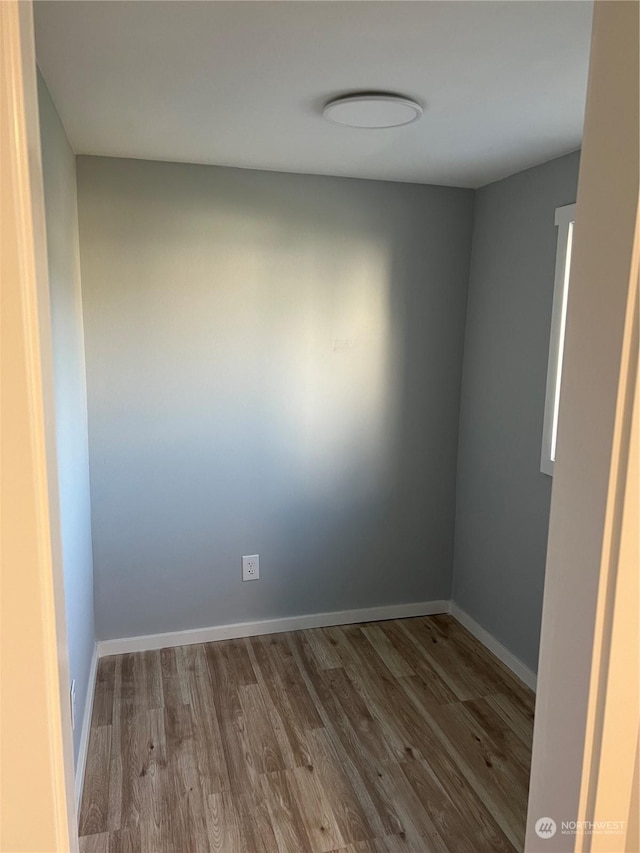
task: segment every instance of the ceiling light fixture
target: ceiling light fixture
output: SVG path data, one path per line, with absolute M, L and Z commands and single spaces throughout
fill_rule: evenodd
M 401 126 L 412 123 L 421 118 L 423 110 L 419 104 L 410 98 L 387 93 L 367 93 L 348 94 L 331 100 L 323 107 L 323 117 L 332 123 L 359 128 L 377 129 Z

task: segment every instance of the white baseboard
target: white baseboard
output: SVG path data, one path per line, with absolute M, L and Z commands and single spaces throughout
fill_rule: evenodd
M 478 623 L 455 603 L 450 601 L 450 612 L 455 618 L 522 681 L 535 692 L 537 680 L 536 674 L 514 655 L 491 634 Z
M 82 797 L 89 740 L 94 697 L 97 677 L 97 668 L 99 655 L 98 644 L 95 642 L 90 668 L 85 705 L 83 710 L 82 725 L 77 765 L 75 772 L 75 793 L 76 813 L 79 820 Z
M 449 611 L 449 601 L 445 600 L 392 605 L 378 607 L 313 614 L 215 626 L 203 628 L 118 639 L 98 641 L 98 657 L 120 654 L 159 649 L 169 647 L 201 643 L 313 628 L 445 613 Z
M 213 626 L 196 629 L 97 641 L 97 657 L 160 649 L 164 648 L 321 627 L 449 613 L 458 621 L 530 688 L 536 690 L 536 674 L 453 601 L 436 600 L 431 601 L 348 610 Z M 78 766 L 84 768 L 89 730 L 97 661 L 94 654 L 90 688 L 87 698 Z

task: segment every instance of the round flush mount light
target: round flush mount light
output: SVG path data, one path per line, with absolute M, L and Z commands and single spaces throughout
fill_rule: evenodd
M 386 93 L 361 93 L 342 96 L 331 100 L 323 107 L 323 117 L 333 123 L 353 127 L 374 129 L 396 127 L 412 123 L 416 121 L 422 116 L 423 110 L 421 106 L 410 98 Z

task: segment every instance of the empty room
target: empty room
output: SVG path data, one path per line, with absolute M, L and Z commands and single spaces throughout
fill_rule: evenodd
M 18 4 L 24 99 L 30 158 L 30 214 L 39 273 L 38 345 L 49 495 L 52 692 L 59 743 L 61 831 L 70 846 L 40 846 L 8 831 L 2 850 L 173 853 L 485 853 L 637 850 L 637 759 L 635 743 L 607 765 L 611 732 L 623 740 L 637 696 L 632 558 L 637 552 L 633 483 L 637 341 L 633 282 L 638 163 L 630 141 L 637 129 L 637 2 L 286 2 L 49 1 Z M 604 797 L 606 771 L 617 794 Z

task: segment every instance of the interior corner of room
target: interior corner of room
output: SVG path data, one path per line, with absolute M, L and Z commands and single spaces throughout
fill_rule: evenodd
M 378 607 L 390 616 L 450 611 L 535 687 L 551 487 L 539 464 L 556 247 L 555 208 L 575 201 L 580 152 L 571 153 L 475 190 L 83 155 L 75 157 L 44 81 L 39 79 L 50 270 L 70 664 L 86 739 L 95 669 L 94 633 L 102 655 L 225 637 L 259 631 L 341 621 L 369 621 Z M 259 550 L 263 567 L 259 585 L 239 583 L 239 555 Z M 87 752 L 80 723 L 74 737 L 77 761 Z
M 538 670 L 555 452 L 541 469 L 551 396 L 558 405 L 562 356 L 552 351 L 566 312 L 556 210 L 577 203 L 582 139 L 549 106 L 549 128 L 527 128 L 536 145 L 519 141 L 494 164 L 488 152 L 424 177 L 398 177 L 402 158 L 366 141 L 351 166 L 312 169 L 289 153 L 291 167 L 280 166 L 269 122 L 265 121 L 265 166 L 247 159 L 249 124 L 240 125 L 237 161 L 202 160 L 177 101 L 153 153 L 132 100 L 119 105 L 132 144 L 117 146 L 106 125 L 118 109 L 106 100 L 83 121 L 90 99 L 100 100 L 99 62 L 88 62 L 82 78 L 83 47 L 63 55 L 60 45 L 82 40 L 105 52 L 119 25 L 111 4 L 36 3 L 37 84 L 49 278 L 57 471 L 77 813 L 81 808 L 90 745 L 100 751 L 114 689 L 134 691 L 121 667 L 144 680 L 155 666 L 177 691 L 177 670 L 202 667 L 223 686 L 225 666 L 242 672 L 236 697 L 242 715 L 270 679 L 298 678 L 315 711 L 299 699 L 300 714 L 312 717 L 307 743 L 326 759 L 325 726 L 336 726 L 327 685 L 343 691 L 374 733 L 381 723 L 349 666 L 358 660 L 375 707 L 377 671 L 357 643 L 368 641 L 390 694 L 433 708 L 434 731 L 452 719 L 446 742 L 489 732 L 498 755 L 512 751 L 515 804 L 489 781 L 481 809 L 502 811 L 491 830 L 484 822 L 474 852 L 524 849 L 533 700 Z M 135 31 L 154 8 L 181 38 L 184 19 L 205 20 L 206 7 L 220 7 L 221 27 L 239 39 L 244 16 L 229 4 L 128 3 L 121 13 Z M 557 4 L 559 31 L 574 53 L 565 55 L 564 71 L 584 100 L 591 17 L 585 2 Z M 277 798 L 296 800 L 303 759 L 297 756 L 284 711 L 284 731 L 268 728 L 283 762 L 272 774 L 254 766 L 268 794 L 279 772 L 292 772 Z M 349 852 L 374 835 L 349 835 L 330 796 L 318 787 L 313 796 L 337 818 L 328 830 Z M 271 13 L 305 31 L 304 4 L 250 4 L 263 23 Z M 429 797 L 416 781 L 430 757 L 409 752 L 401 783 L 424 803 Z M 410 710 L 385 741 L 391 767 L 412 729 Z M 538 26 L 547 4 L 506 3 L 504 22 L 523 4 Z M 445 109 L 414 94 L 426 107 L 420 122 L 450 120 Z M 84 814 L 84 836 L 95 839 L 115 829 Z M 483 777 L 492 762 L 478 752 L 461 775 Z M 231 783 L 205 793 L 224 817 Z M 386 8 L 389 4 L 335 4 L 348 29 L 356 6 Z M 392 833 L 383 818 L 376 849 L 392 851 Z M 379 816 L 384 781 L 365 786 Z M 545 60 L 531 49 L 522 62 L 546 75 Z M 307 827 L 309 850 L 335 850 Z M 442 851 L 460 852 L 434 818 Z M 475 18 L 487 4 L 448 4 Z M 275 813 L 273 850 L 295 852 L 279 835 Z M 447 675 L 445 661 L 460 661 L 460 682 Z M 268 647 L 260 637 L 301 631 Z M 221 718 L 220 750 L 232 772 Z M 435 709 L 448 702 L 460 704 L 448 718 Z M 232 122 L 220 130 L 222 144 L 233 141 Z M 91 15 L 104 26 L 102 40 L 91 32 Z M 447 3 L 396 5 L 434 7 L 435 23 Z M 586 34 L 586 55 L 568 32 Z M 298 145 L 302 149 L 310 125 L 300 125 Z M 471 661 L 494 687 L 485 691 Z M 539 849 L 530 825 L 527 850 Z M 427 823 L 413 829 L 425 845 Z M 150 82 L 141 66 L 140 97 Z M 442 642 L 441 658 L 425 647 Z
M 383 606 L 443 602 L 489 633 L 532 673 L 536 670 L 551 484 L 538 468 L 556 244 L 554 208 L 576 200 L 579 151 L 473 191 L 91 156 L 75 157 L 42 77 L 39 81 L 50 268 L 68 626 L 82 709 L 92 656 L 94 580 L 96 638 L 107 641 L 241 623 Z M 246 551 L 260 551 L 264 572 L 258 586 L 247 588 L 238 583 L 238 559 Z

